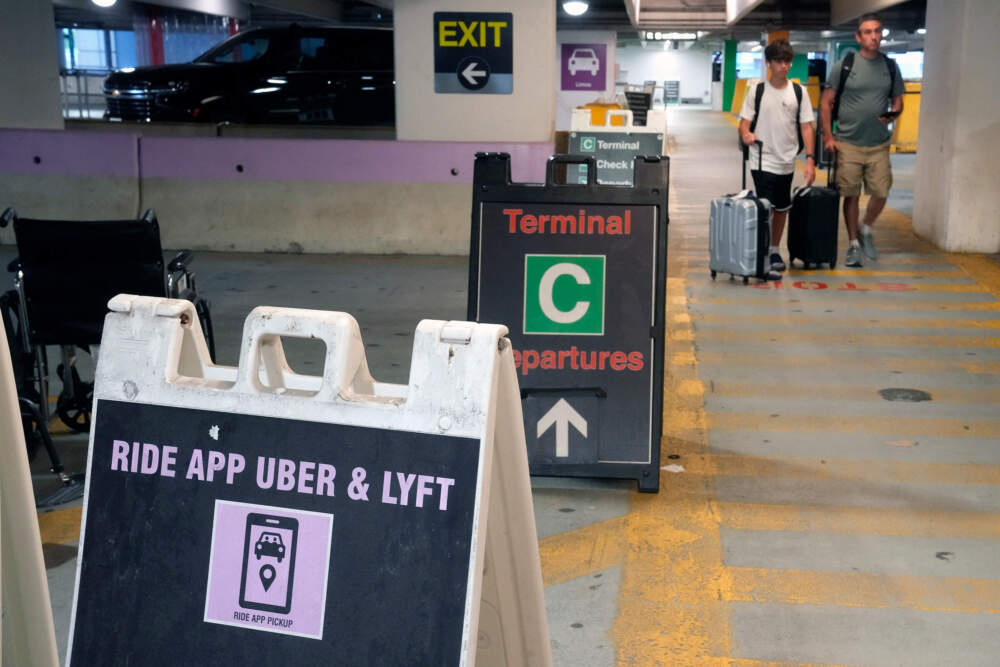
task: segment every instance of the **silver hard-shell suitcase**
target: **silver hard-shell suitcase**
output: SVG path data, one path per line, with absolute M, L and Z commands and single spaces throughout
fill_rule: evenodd
M 747 154 L 744 150 L 743 159 L 743 192 L 718 198 L 712 201 L 710 216 L 710 269 L 713 280 L 720 272 L 742 277 L 745 285 L 752 276 L 766 281 L 770 276 L 769 248 L 770 244 L 771 204 L 765 199 L 759 199 L 746 189 L 745 163 Z M 758 148 L 762 142 L 757 142 Z

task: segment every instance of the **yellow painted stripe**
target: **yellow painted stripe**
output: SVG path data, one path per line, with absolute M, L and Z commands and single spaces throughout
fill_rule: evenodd
M 798 313 L 784 313 L 769 312 L 765 314 L 736 313 L 679 314 L 671 318 L 672 322 L 690 322 L 727 325 L 736 324 L 758 324 L 775 328 L 786 325 L 801 326 L 805 325 L 828 326 L 834 324 L 838 327 L 863 327 L 871 329 L 888 328 L 941 328 L 1000 329 L 1000 319 L 988 320 L 903 317 L 844 317 L 838 314 L 835 320 L 822 316 L 809 316 Z
M 882 417 L 855 416 L 783 415 L 772 417 L 768 415 L 740 413 L 707 413 L 709 427 L 715 429 L 734 429 L 780 432 L 817 433 L 862 433 L 901 436 L 928 436 L 1000 438 L 1000 421 L 966 420 L 947 418 L 927 418 L 913 417 L 895 420 Z
M 1000 539 L 1000 513 L 860 507 L 812 506 L 718 502 L 717 510 L 725 527 L 739 530 L 810 531 L 833 533 L 905 536 L 957 537 L 979 539 Z
M 947 260 L 958 266 L 973 280 L 979 284 L 1000 300 L 1000 265 L 984 255 L 972 254 L 947 254 Z
M 823 305 L 851 304 L 875 310 L 946 310 L 995 311 L 1000 310 L 1000 301 L 949 301 L 945 302 L 935 301 L 904 301 L 886 294 L 885 299 L 866 298 L 862 303 L 846 292 L 824 294 Z M 774 296 L 758 296 L 741 292 L 737 297 L 730 298 L 722 296 L 704 297 L 690 297 L 691 305 L 711 304 L 715 305 L 774 306 L 776 302 Z
M 871 482 L 967 485 L 1000 485 L 1000 465 L 911 461 L 824 459 L 788 457 L 761 457 L 721 454 L 704 454 L 683 460 L 686 473 L 695 475 L 770 478 L 836 479 L 848 482 Z
M 545 538 L 538 543 L 543 567 L 543 584 L 548 586 L 604 570 L 623 563 L 626 547 L 625 543 L 627 518 L 621 517 L 586 526 L 577 530 Z
M 817 355 L 795 355 L 775 353 L 738 353 L 730 351 L 725 353 L 698 353 L 698 360 L 704 365 L 748 366 L 787 367 L 814 368 L 818 369 L 831 367 L 878 371 L 892 371 L 930 373 L 941 372 L 962 372 L 976 374 L 1000 374 L 1000 362 L 976 362 L 972 361 L 906 358 L 907 359 L 847 356 L 840 358 Z M 694 352 L 682 354 L 671 355 L 668 360 L 669 365 L 694 365 Z
M 723 575 L 721 539 L 717 517 L 711 507 L 715 487 L 698 476 L 672 476 L 663 471 L 659 494 L 633 494 L 625 535 L 625 554 L 618 600 L 619 614 L 611 630 L 618 665 L 636 665 L 659 661 L 677 665 L 730 664 L 730 637 L 728 613 L 718 588 Z M 691 410 L 665 410 L 661 451 L 669 454 L 678 444 L 678 436 L 683 434 L 685 446 L 700 451 L 708 451 L 705 430 L 691 431 L 691 425 L 704 421 L 698 393 L 702 386 L 685 376 L 667 373 L 664 396 L 684 396 L 695 408 Z M 667 345 L 667 355 L 694 359 L 694 351 L 690 341 Z M 674 298 L 683 297 L 686 288 L 683 279 L 668 276 L 667 293 Z M 672 309 L 686 310 L 685 303 L 675 301 Z
M 706 391 L 707 394 L 730 397 L 748 398 L 766 396 L 773 399 L 786 399 L 790 398 L 836 400 L 882 400 L 876 388 L 870 385 L 824 384 L 812 383 L 806 384 L 750 382 L 736 382 L 712 380 Z M 1000 405 L 1000 388 L 989 388 L 977 387 L 961 388 L 923 386 L 919 388 L 931 393 L 934 403 L 980 403 Z
M 756 331 L 724 329 L 703 329 L 697 333 L 699 342 L 712 341 L 723 343 L 763 343 L 829 345 L 847 344 L 854 345 L 900 347 L 930 347 L 950 349 L 961 347 L 1000 348 L 1000 336 L 931 336 L 866 333 L 821 333 L 802 331 Z M 671 340 L 680 340 L 693 333 L 689 331 L 674 331 L 667 337 Z
M 806 270 L 802 269 L 793 269 L 788 272 L 789 276 L 803 277 L 810 276 L 835 276 L 839 278 L 862 277 L 887 277 L 944 278 L 968 278 L 967 274 L 960 270 L 930 272 L 922 270 L 917 271 L 897 270 L 880 270 L 849 268 L 837 268 L 833 270 L 823 269 Z
M 61 510 L 56 510 L 38 515 L 38 519 L 42 543 L 65 544 L 78 542 L 82 515 L 82 507 L 78 506 Z
M 872 346 L 953 348 L 1000 348 L 1000 337 L 989 337 L 910 335 L 858 333 L 821 333 L 790 330 L 762 331 L 723 329 L 704 329 L 697 332 L 697 339 L 702 342 L 707 341 L 748 344 L 759 343 L 832 345 L 845 344 Z M 694 336 L 693 331 L 673 330 L 668 335 L 668 340 L 692 340 Z
M 876 608 L 902 608 L 929 611 L 1000 613 L 1000 580 L 965 578 L 790 570 L 775 570 L 730 567 L 726 569 L 727 585 L 721 588 L 726 601 L 735 602 L 829 605 Z
M 971 293 L 989 293 L 989 289 L 977 283 L 947 284 L 939 284 L 915 282 L 903 282 L 898 280 L 860 281 L 838 271 L 829 277 L 817 275 L 816 271 L 802 272 L 792 271 L 787 273 L 782 282 L 755 282 L 747 289 L 755 289 L 799 294 L 812 291 L 821 292 L 825 298 L 832 293 L 873 292 L 899 295 L 909 292 Z M 719 285 L 722 289 L 724 284 L 729 283 L 728 275 L 723 275 L 713 282 L 704 268 L 688 270 L 689 279 L 698 282 L 703 281 L 704 285 Z M 739 281 L 734 281 L 733 287 L 745 288 Z M 853 288 L 845 287 L 849 282 Z

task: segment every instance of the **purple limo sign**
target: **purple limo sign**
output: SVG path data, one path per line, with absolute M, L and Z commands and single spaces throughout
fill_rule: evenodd
M 561 47 L 561 87 L 562 91 L 584 90 L 603 91 L 606 87 L 607 64 L 606 49 L 606 44 L 575 44 L 563 43 Z

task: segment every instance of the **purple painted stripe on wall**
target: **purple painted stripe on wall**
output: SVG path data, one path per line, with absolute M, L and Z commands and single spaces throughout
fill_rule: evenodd
M 443 183 L 471 183 L 475 152 L 500 151 L 510 153 L 513 179 L 520 182 L 544 182 L 546 160 L 553 152 L 553 144 L 548 142 L 512 143 L 422 142 L 393 141 L 151 137 L 141 139 L 143 178 L 198 179 L 217 179 L 340 182 Z
M 39 174 L 56 174 L 132 178 L 138 178 L 138 164 L 137 135 L 127 134 L 53 130 L 24 130 L 0 129 L 0 173 Z

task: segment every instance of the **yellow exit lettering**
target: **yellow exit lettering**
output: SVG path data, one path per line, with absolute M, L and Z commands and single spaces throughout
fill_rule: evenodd
M 472 47 L 486 47 L 488 31 L 492 30 L 492 47 L 499 47 L 501 43 L 501 30 L 509 25 L 506 21 L 473 21 L 469 23 L 462 21 L 440 21 L 438 25 L 439 45 L 443 47 L 460 47 L 468 45 Z M 461 37 L 457 38 L 460 30 Z

